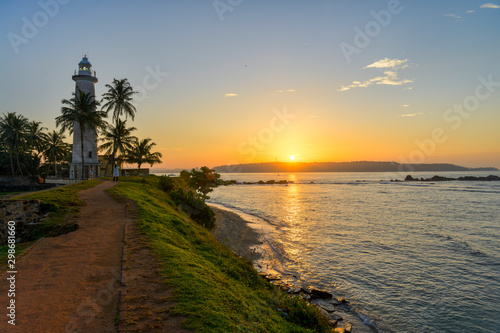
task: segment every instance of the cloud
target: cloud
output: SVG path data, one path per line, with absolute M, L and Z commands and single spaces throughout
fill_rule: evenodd
M 468 11 L 465 12 L 467 13 L 473 13 L 476 11 L 472 10 L 468 10 Z
M 280 90 L 276 91 L 279 93 L 288 92 L 295 92 L 295 89 L 289 89 L 287 90 Z
M 499 9 L 500 7 L 500 6 L 497 5 L 492 3 L 487 3 L 482 5 L 481 4 L 480 8 L 495 9 Z
M 452 13 L 453 14 L 445 14 L 444 16 L 452 17 L 458 20 L 462 18 L 462 17 L 456 14 Z
M 406 114 L 398 116 L 398 118 L 401 117 L 417 117 L 415 116 L 423 115 L 423 113 L 409 113 L 411 114 Z
M 398 86 L 413 82 L 412 80 L 404 79 L 400 79 L 396 71 L 384 71 L 384 76 L 378 76 L 374 78 L 362 82 L 358 81 L 353 81 L 351 85 L 345 86 L 341 86 L 341 88 L 336 90 L 341 92 L 349 90 L 353 88 L 364 88 L 370 86 L 374 84 L 381 85 L 391 85 Z
M 404 60 L 394 59 L 385 58 L 364 67 L 364 69 L 369 68 L 390 68 L 394 69 L 399 68 L 405 68 L 409 65 L 407 63 L 407 59 Z
M 402 105 L 401 106 L 405 108 L 410 107 L 410 105 L 406 104 Z
M 226 97 L 235 97 L 239 95 L 235 93 L 234 93 L 227 93 L 223 95 Z
M 382 73 L 385 75 L 375 77 L 362 82 L 360 81 L 353 81 L 352 84 L 345 86 L 341 86 L 341 88 L 336 90 L 341 92 L 349 90 L 353 88 L 365 88 L 374 84 L 381 85 L 392 85 L 396 86 L 408 84 L 413 82 L 412 80 L 404 79 L 400 79 L 398 75 L 397 71 L 409 67 L 408 60 L 406 59 L 403 60 L 397 59 L 384 58 L 366 66 L 362 69 L 387 69 Z

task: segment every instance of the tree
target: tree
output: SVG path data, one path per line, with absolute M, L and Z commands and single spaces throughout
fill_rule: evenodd
M 219 185 L 220 174 L 216 173 L 214 169 L 210 169 L 205 166 L 198 171 L 192 169 L 188 182 L 188 186 L 194 189 L 200 196 L 204 200 L 209 199 L 208 193 L 213 191 L 213 189 Z
M 141 165 L 145 163 L 150 164 L 152 168 L 153 164 L 160 164 L 161 162 L 160 158 L 162 157 L 162 154 L 158 152 L 151 152 L 152 148 L 157 144 L 153 142 L 152 143 L 150 137 L 142 140 L 136 140 L 133 145 L 133 146 L 127 153 L 125 160 L 129 163 L 134 163 L 138 164 L 138 169 L 140 169 Z
M 133 127 L 126 128 L 126 120 L 123 121 L 117 118 L 115 125 L 116 126 L 108 125 L 104 133 L 104 137 L 100 140 L 106 142 L 100 146 L 98 150 L 105 150 L 105 154 L 111 157 L 112 165 L 116 164 L 115 163 L 115 156 L 117 152 L 121 155 L 125 154 L 128 150 L 132 149 L 134 142 L 137 141 L 137 138 L 131 134 L 137 128 Z M 107 172 L 110 159 L 108 159 L 105 170 Z
M 66 138 L 62 130 L 58 131 L 54 130 L 46 136 L 47 138 L 42 152 L 47 161 L 52 161 L 53 159 L 54 164 L 55 176 L 57 179 L 57 160 L 63 160 L 67 154 L 69 149 L 69 145 L 63 141 Z
M 32 121 L 27 123 L 26 134 L 26 138 L 29 148 L 35 150 L 39 153 L 41 153 L 47 139 L 47 134 L 43 132 L 46 127 L 41 127 L 42 122 Z
M 133 99 L 132 95 L 138 92 L 134 91 L 127 79 L 126 78 L 121 80 L 113 79 L 112 85 L 106 84 L 108 91 L 103 95 L 102 102 L 105 102 L 102 107 L 104 111 L 108 114 L 110 110 L 113 110 L 113 114 L 112 119 L 116 121 L 119 119 L 122 114 L 124 114 L 126 119 L 129 115 L 134 121 L 136 110 L 132 103 Z
M 23 174 L 19 160 L 19 154 L 22 149 L 25 145 L 27 135 L 28 119 L 22 115 L 18 115 L 14 112 L 4 114 L 2 119 L 0 119 L 0 136 L 2 140 L 6 144 L 9 154 L 10 161 L 12 174 L 14 177 L 15 173 L 13 159 L 13 155 L 15 156 L 17 164 L 17 168 L 21 176 L 23 176 Z
M 83 136 L 84 130 L 98 131 L 104 128 L 107 123 L 102 119 L 106 116 L 106 112 L 95 110 L 101 104 L 90 94 L 79 90 L 77 94 L 73 93 L 73 97 L 70 100 L 64 99 L 61 102 L 63 105 L 60 116 L 56 117 L 56 125 L 57 127 L 61 126 L 61 131 L 69 130 L 71 135 L 73 132 L 75 123 L 78 123 L 80 127 L 81 154 L 82 166 L 81 178 L 84 179 L 84 157 Z

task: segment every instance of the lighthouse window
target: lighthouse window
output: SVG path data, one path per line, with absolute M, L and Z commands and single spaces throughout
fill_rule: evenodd
M 88 153 L 88 157 L 91 158 L 92 158 L 92 151 L 89 151 Z

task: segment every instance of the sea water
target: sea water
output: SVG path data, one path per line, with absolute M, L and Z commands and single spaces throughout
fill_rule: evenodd
M 337 297 L 345 297 L 357 313 L 382 332 L 500 332 L 500 182 L 473 181 L 419 182 L 390 182 L 391 178 L 404 179 L 404 174 L 393 175 L 381 173 L 298 173 L 290 174 L 223 174 L 223 179 L 252 182 L 285 179 L 295 183 L 286 185 L 240 185 L 222 186 L 214 190 L 209 201 L 258 217 L 264 242 L 271 249 L 262 260 L 269 266 L 264 268 L 276 270 L 283 275 L 283 279 L 292 283 L 311 285 L 331 292 Z M 467 175 L 484 176 L 500 172 L 450 173 L 440 172 L 440 176 L 455 177 Z M 431 178 L 435 173 L 411 173 L 415 177 Z

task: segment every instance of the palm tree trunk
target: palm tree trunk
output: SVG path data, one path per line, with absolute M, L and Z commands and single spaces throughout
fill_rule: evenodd
M 12 151 L 13 150 L 9 149 L 9 154 L 11 167 L 12 175 L 15 176 L 14 164 L 13 162 Z
M 21 176 L 23 176 L 23 172 L 22 171 L 19 160 L 19 152 L 17 142 L 15 145 L 15 150 L 17 166 Z
M 103 176 L 107 176 L 109 175 L 108 172 L 108 168 L 110 160 L 109 157 L 106 163 L 105 170 L 105 175 Z
M 57 178 L 57 158 L 58 157 L 54 156 L 54 164 L 55 174 L 55 178 Z
M 83 139 L 83 131 L 81 127 L 80 128 L 81 146 L 81 151 L 82 167 L 81 178 L 82 180 L 86 178 L 84 178 L 85 173 L 84 162 L 84 153 L 83 148 L 84 150 Z
M 108 168 L 110 160 L 112 161 L 111 167 L 111 171 L 112 171 L 115 163 L 114 162 L 116 151 L 116 149 L 114 148 L 111 156 L 110 157 L 112 158 L 108 158 L 107 162 L 106 163 L 105 171 L 105 175 L 108 176 Z M 112 172 L 111 173 L 112 175 Z
M 115 163 L 115 157 L 116 151 L 116 147 L 114 147 L 111 158 L 112 160 L 112 167 L 114 167 Z

